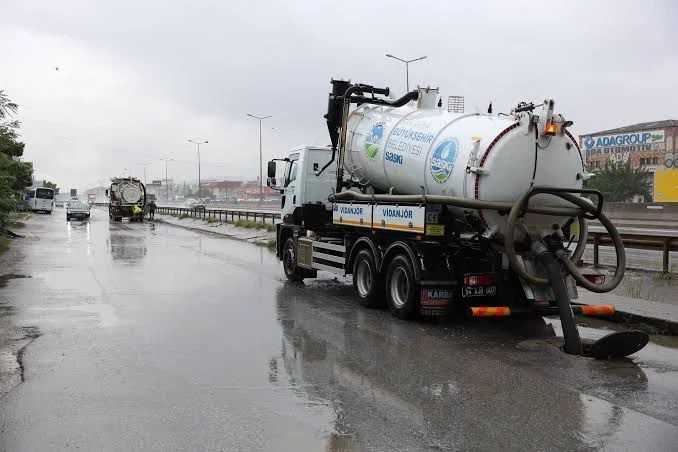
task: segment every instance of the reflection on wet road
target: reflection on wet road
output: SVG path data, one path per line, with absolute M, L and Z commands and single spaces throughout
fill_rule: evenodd
M 660 338 L 629 361 L 607 362 L 563 355 L 551 342 L 559 327 L 548 319 L 403 322 L 392 319 L 387 312 L 362 309 L 353 302 L 347 280 L 328 277 L 302 285 L 287 284 L 273 255 L 263 248 L 156 224 L 109 224 L 104 211 L 95 210 L 91 224 L 66 224 L 59 215 L 32 217 L 26 229 L 27 238 L 10 251 L 7 274 L 31 277 L 0 277 L 0 301 L 14 308 L 4 319 L 17 327 L 37 327 L 41 334 L 23 352 L 25 381 L 3 398 L 2 434 L 7 450 L 79 449 L 248 450 L 478 450 L 629 449 L 672 450 L 678 442 L 678 351 Z M 584 334 L 598 335 L 606 325 L 589 324 Z

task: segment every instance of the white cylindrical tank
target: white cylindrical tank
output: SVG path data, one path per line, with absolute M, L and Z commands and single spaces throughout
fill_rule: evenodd
M 137 203 L 141 200 L 143 192 L 140 182 L 130 181 L 123 181 L 118 188 L 122 201 L 128 204 L 133 204 Z
M 542 122 L 530 125 L 530 116 L 526 114 L 499 116 L 484 114 L 460 114 L 429 107 L 421 108 L 412 103 L 399 108 L 369 105 L 362 105 L 352 112 L 348 120 L 346 140 L 345 168 L 352 178 L 384 192 L 392 189 L 394 194 L 420 194 L 443 195 L 491 201 L 515 201 L 533 185 L 580 189 L 584 175 L 584 165 L 582 155 L 572 136 L 561 126 L 555 136 L 544 136 L 540 131 L 547 115 L 546 107 L 535 110 L 534 114 L 540 116 Z M 497 232 L 501 230 L 507 218 L 494 211 L 484 210 L 475 212 L 481 223 Z M 549 228 L 563 219 L 531 214 L 526 224 L 529 230 Z M 530 205 L 564 206 L 569 204 L 552 196 L 538 195 L 530 200 Z

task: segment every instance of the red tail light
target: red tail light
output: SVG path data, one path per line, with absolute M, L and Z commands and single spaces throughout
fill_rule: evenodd
M 494 275 L 490 274 L 482 274 L 480 275 L 468 275 L 464 276 L 464 285 L 469 286 L 489 286 L 494 285 Z
M 603 285 L 605 282 L 605 275 L 592 274 L 588 274 L 583 276 L 590 282 L 596 285 Z

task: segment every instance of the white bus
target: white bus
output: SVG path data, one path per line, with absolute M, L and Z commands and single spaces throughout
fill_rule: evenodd
M 51 214 L 54 207 L 54 189 L 42 187 L 31 189 L 27 194 L 26 201 L 30 210 L 33 211 L 42 211 L 48 214 Z

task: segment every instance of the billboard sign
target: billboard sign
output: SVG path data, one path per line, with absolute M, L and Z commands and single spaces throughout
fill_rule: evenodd
M 678 202 L 678 171 L 671 169 L 657 169 L 654 174 L 654 202 Z
M 609 147 L 650 144 L 657 143 L 663 143 L 665 139 L 664 130 L 657 130 L 653 131 L 646 131 L 622 134 L 597 136 L 595 137 L 590 136 L 584 137 L 583 142 L 585 149 L 589 149 Z
M 667 153 L 665 156 L 664 164 L 666 168 L 678 168 L 678 154 L 671 153 Z
M 615 154 L 621 152 L 648 151 L 660 150 L 665 140 L 665 134 L 664 130 L 654 130 L 652 131 L 643 131 L 630 133 L 596 136 L 588 136 L 582 137 L 582 147 L 586 150 L 586 155 L 609 154 Z

